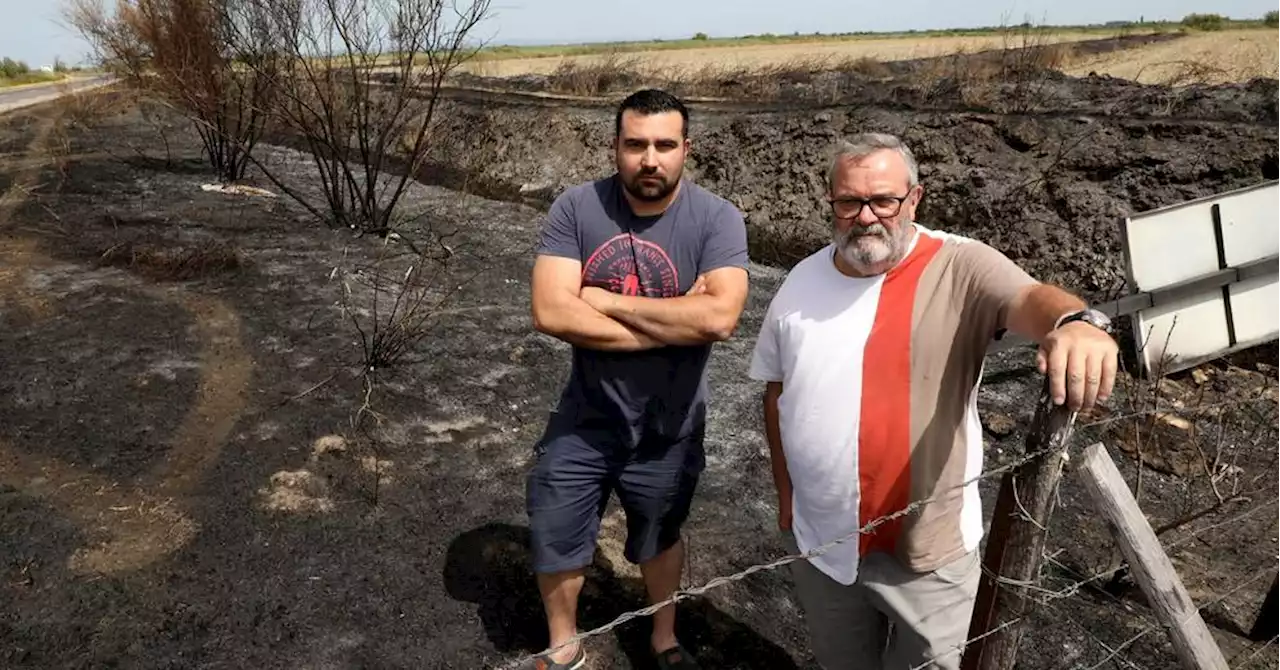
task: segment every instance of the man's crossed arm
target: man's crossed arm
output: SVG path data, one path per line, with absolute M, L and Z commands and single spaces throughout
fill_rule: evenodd
M 598 287 L 581 287 L 581 263 L 574 259 L 544 255 L 537 258 L 533 274 L 533 320 L 538 330 L 582 347 L 605 350 L 634 351 L 669 345 L 691 345 L 727 339 L 735 330 L 749 290 L 745 269 L 729 267 L 714 270 L 701 277 L 687 295 L 671 298 L 655 298 L 619 295 Z
M 693 345 L 729 339 L 736 327 L 748 293 L 748 277 L 745 269 L 734 267 L 723 267 L 711 271 L 700 277 L 687 295 L 669 298 L 653 298 L 617 294 L 598 287 L 588 287 L 582 290 L 582 297 L 591 306 L 600 312 L 667 344 L 676 345 Z

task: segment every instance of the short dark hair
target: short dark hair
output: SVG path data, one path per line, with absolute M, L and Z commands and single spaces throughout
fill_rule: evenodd
M 686 106 L 675 96 L 665 91 L 658 89 L 644 89 L 635 92 L 626 97 L 620 104 L 616 112 L 615 125 L 615 136 L 620 135 L 623 112 L 627 110 L 633 110 L 643 115 L 647 115 L 675 111 L 680 113 L 682 120 L 681 134 L 682 138 L 686 136 L 689 116 Z

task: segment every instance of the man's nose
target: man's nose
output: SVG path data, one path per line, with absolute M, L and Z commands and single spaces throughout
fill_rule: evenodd
M 651 146 L 646 148 L 641 157 L 641 164 L 645 167 L 653 167 L 657 165 L 657 151 Z
M 863 203 L 861 208 L 855 218 L 860 225 L 866 226 L 870 226 L 879 222 L 880 220 L 872 211 L 871 205 L 868 203 Z

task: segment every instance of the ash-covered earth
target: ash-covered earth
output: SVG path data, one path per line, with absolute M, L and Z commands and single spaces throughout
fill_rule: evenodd
M 189 127 L 170 115 L 144 116 L 127 107 L 67 126 L 49 108 L 11 115 L 0 124 L 5 196 L 0 202 L 0 568 L 0 665 L 7 668 L 194 667 L 389 668 L 490 668 L 543 647 L 546 633 L 525 546 L 524 473 L 568 367 L 567 346 L 533 331 L 527 309 L 531 253 L 546 201 L 566 185 L 608 172 L 611 107 L 509 99 L 481 105 L 453 100 L 441 118 L 439 163 L 422 176 L 496 197 L 413 183 L 404 202 L 409 239 L 445 232 L 454 260 L 426 283 L 430 327 L 407 359 L 362 384 L 360 332 L 376 320 L 370 278 L 405 277 L 409 261 L 398 242 L 325 229 L 287 198 L 214 191 Z M 695 178 L 743 206 L 753 231 L 752 291 L 738 334 L 713 354 L 708 464 L 689 525 L 688 587 L 782 556 L 756 386 L 744 374 L 761 316 L 787 265 L 824 240 L 820 195 L 823 151 L 840 133 L 875 128 L 905 134 L 924 163 L 925 222 L 992 241 L 1041 276 L 1098 296 L 1119 273 L 1117 222 L 1126 213 L 1275 176 L 1275 120 L 1147 118 L 1072 114 L 1009 115 L 852 105 L 785 111 L 694 109 Z M 1156 527 L 1185 522 L 1160 536 L 1233 667 L 1274 667 L 1275 651 L 1243 637 L 1276 570 L 1276 352 L 1272 347 L 1210 364 L 1157 384 L 1125 378 L 1111 408 L 1081 419 L 1076 447 L 1104 439 Z M 1044 588 L 1054 591 L 1030 621 L 1019 668 L 1093 667 L 1122 646 L 1124 667 L 1172 667 L 1177 658 L 1133 585 L 1067 587 L 1114 564 L 1119 554 L 1070 470 L 1050 530 Z M 814 668 L 785 569 L 731 583 L 681 606 L 680 635 L 708 668 Z M 1017 454 L 1039 382 L 1027 349 L 992 355 L 980 401 L 992 467 Z M 584 630 L 645 604 L 638 571 L 620 558 L 624 524 L 611 506 L 581 609 Z M 643 618 L 590 641 L 594 668 L 652 668 Z M 259 155 L 296 187 L 317 194 L 309 157 L 268 144 Z M 1227 87 L 1204 96 L 1275 103 L 1271 88 Z M 999 481 L 981 486 L 988 511 Z

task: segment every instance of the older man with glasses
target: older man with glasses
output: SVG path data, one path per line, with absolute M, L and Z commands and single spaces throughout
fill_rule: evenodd
M 977 483 L 967 483 L 983 470 L 983 440 L 975 405 L 986 348 L 999 331 L 1008 330 L 1038 342 L 1039 371 L 1048 375 L 1053 401 L 1079 411 L 1106 399 L 1112 391 L 1119 352 L 1106 317 L 1063 289 L 1037 282 L 1003 254 L 977 240 L 926 228 L 915 219 L 923 191 L 913 153 L 896 136 L 868 133 L 840 144 L 828 171 L 828 198 L 833 218 L 832 242 L 796 265 L 772 299 L 757 339 L 749 374 L 764 385 L 764 417 L 779 505 L 779 526 L 794 551 L 805 552 L 852 534 L 871 522 L 928 499 L 918 509 L 815 556 L 791 565 L 816 656 L 824 668 L 958 668 L 979 579 L 978 544 L 984 530 Z

